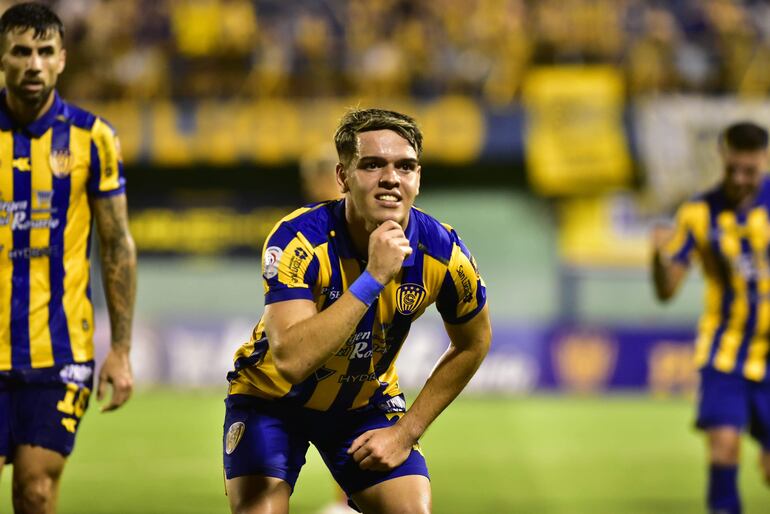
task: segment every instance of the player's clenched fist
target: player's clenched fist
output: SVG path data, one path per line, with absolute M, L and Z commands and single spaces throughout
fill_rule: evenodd
M 402 266 L 404 259 L 413 252 L 401 226 L 396 221 L 388 220 L 383 223 L 371 233 L 369 240 L 367 271 L 379 282 L 384 285 L 390 282 Z

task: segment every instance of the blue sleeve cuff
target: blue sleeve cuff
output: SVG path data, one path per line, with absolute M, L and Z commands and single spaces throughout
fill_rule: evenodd
M 287 288 L 276 289 L 272 289 L 267 292 L 265 296 L 265 305 L 284 301 L 298 299 L 306 299 L 314 302 L 315 299 L 310 288 Z

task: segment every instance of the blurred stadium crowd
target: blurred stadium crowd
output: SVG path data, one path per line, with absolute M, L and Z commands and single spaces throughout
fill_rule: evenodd
M 420 0 L 373 0 L 365 2 L 345 0 L 307 0 L 299 3 L 274 0 L 50 0 L 68 28 L 67 45 L 71 49 L 69 67 L 61 88 L 67 97 L 96 99 L 317 97 L 367 95 L 426 98 L 455 93 L 472 96 L 491 105 L 505 105 L 517 100 L 525 73 L 533 64 L 608 63 L 623 69 L 629 95 L 672 92 L 723 93 L 758 96 L 770 90 L 770 40 L 770 4 L 763 0 Z M 0 9 L 12 3 L 0 0 Z

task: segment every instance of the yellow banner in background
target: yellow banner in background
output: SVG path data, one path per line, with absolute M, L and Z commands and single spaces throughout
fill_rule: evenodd
M 527 114 L 527 131 L 525 136 L 528 171 L 535 190 L 543 195 L 569 195 L 613 191 L 630 184 L 632 167 L 622 120 L 624 105 L 624 87 L 620 72 L 614 68 L 602 66 L 589 67 L 563 66 L 534 69 L 526 78 L 523 89 L 523 100 Z
M 641 213 L 634 196 L 618 194 L 565 200 L 559 204 L 559 228 L 558 243 L 561 262 L 574 266 L 601 267 L 645 267 L 649 261 L 650 253 L 650 231 L 653 222 Z
M 197 163 L 226 166 L 245 162 L 272 165 L 295 162 L 309 150 L 331 142 L 338 120 L 349 108 L 374 106 L 399 110 L 415 117 L 424 133 L 424 157 L 429 160 L 452 164 L 465 164 L 473 162 L 480 156 L 486 136 L 486 126 L 483 108 L 471 99 L 460 97 L 445 97 L 430 103 L 348 100 L 286 101 L 282 100 L 234 101 L 203 101 L 185 106 L 163 101 L 146 104 L 130 102 L 90 104 L 86 107 L 107 119 L 118 130 L 126 163 L 132 164 L 145 159 L 157 166 L 184 166 Z

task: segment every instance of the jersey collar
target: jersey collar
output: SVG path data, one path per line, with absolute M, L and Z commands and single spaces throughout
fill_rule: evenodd
M 335 239 L 337 240 L 337 247 L 340 257 L 360 259 L 360 255 L 357 255 L 348 231 L 345 216 L 345 198 L 336 202 L 333 209 Z M 410 211 L 409 221 L 405 231 L 405 235 L 409 241 L 412 252 L 404 261 L 402 267 L 409 267 L 414 265 L 419 244 L 419 236 L 415 214 L 416 210 L 413 207 Z
M 54 91 L 54 100 L 51 106 L 43 116 L 24 127 L 15 121 L 6 104 L 6 96 L 7 92 L 4 88 L 0 93 L 0 130 L 7 131 L 19 128 L 23 129 L 34 137 L 41 137 L 52 126 L 56 119 L 62 112 L 65 103 L 59 97 L 58 92 Z

